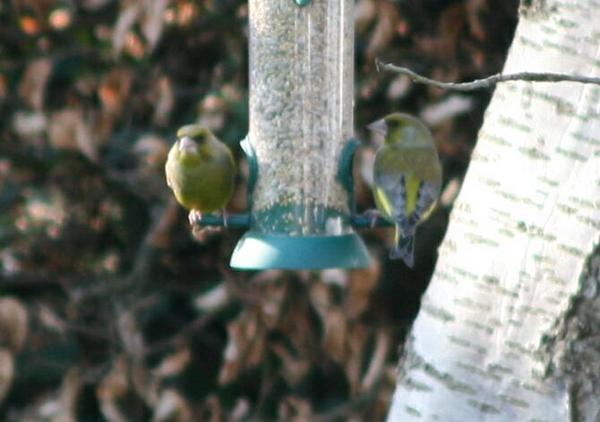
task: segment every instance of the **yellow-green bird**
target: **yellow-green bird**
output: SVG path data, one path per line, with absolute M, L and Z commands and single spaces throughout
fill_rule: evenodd
M 230 149 L 223 143 L 208 129 L 196 124 L 182 126 L 177 133 L 177 140 L 170 150 L 165 167 L 166 179 L 177 200 L 181 205 L 190 210 L 190 222 L 200 217 L 202 213 L 208 213 L 222 210 L 230 199 L 234 187 L 235 163 Z
M 386 219 L 396 225 L 395 245 L 390 254 L 390 258 L 395 259 L 401 258 L 410 268 L 414 265 L 414 239 L 417 225 L 427 218 L 434 206 L 440 193 L 442 181 L 442 170 L 432 135 L 425 125 L 415 117 L 402 113 L 392 113 L 368 126 L 368 128 L 383 135 L 385 139 L 383 146 L 376 153 L 373 170 L 374 198 L 378 210 Z

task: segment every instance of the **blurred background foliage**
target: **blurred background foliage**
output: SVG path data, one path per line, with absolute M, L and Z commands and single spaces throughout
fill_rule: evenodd
M 357 163 L 359 209 L 370 209 L 369 166 L 374 150 L 363 125 L 395 109 L 419 115 L 433 130 L 445 170 L 445 187 L 441 206 L 419 232 L 415 270 L 386 259 L 392 230 L 364 231 L 374 259 L 371 268 L 359 270 L 232 272 L 227 259 L 241 233 L 232 230 L 197 242 L 189 231 L 186 215 L 172 200 L 164 182 L 163 165 L 177 126 L 197 120 L 212 129 L 235 150 L 242 170 L 230 212 L 245 210 L 244 161 L 237 144 L 247 131 L 247 2 L 239 0 L 16 0 L 0 2 L 0 419 L 8 421 L 108 421 L 381 420 L 386 413 L 393 389 L 398 351 L 431 274 L 453 200 L 459 190 L 490 92 L 458 94 L 413 84 L 404 76 L 377 72 L 373 61 L 377 57 L 441 80 L 460 81 L 500 72 L 517 20 L 518 0 L 358 0 L 356 4 L 356 129 L 365 142 Z

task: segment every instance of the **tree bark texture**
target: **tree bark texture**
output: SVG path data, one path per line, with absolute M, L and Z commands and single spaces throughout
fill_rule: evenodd
M 600 87 L 586 84 L 513 82 L 499 85 L 488 108 L 465 182 L 452 212 L 448 233 L 439 251 L 438 264 L 400 363 L 398 383 L 388 421 L 600 421 L 600 170 Z M 522 1 L 520 22 L 503 72 L 555 72 L 596 76 L 600 74 L 600 0 L 558 1 Z

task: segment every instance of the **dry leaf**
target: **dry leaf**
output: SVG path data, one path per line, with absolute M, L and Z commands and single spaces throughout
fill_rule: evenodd
M 3 402 L 12 384 L 14 376 L 15 367 L 13 354 L 9 349 L 5 348 L 0 348 L 0 404 Z
M 175 389 L 166 389 L 161 394 L 156 407 L 155 408 L 152 420 L 154 422 L 191 422 L 194 420 L 190 406 L 184 398 Z
M 296 396 L 287 396 L 280 404 L 278 410 L 278 420 L 294 422 L 309 421 L 311 416 L 313 415 L 311 403 L 307 400 Z
M 446 43 L 446 47 L 447 49 L 446 54 L 453 56 L 457 46 L 459 36 L 463 31 L 465 27 L 465 7 L 464 2 L 458 2 L 450 5 L 443 10 L 440 16 L 438 29 L 441 36 L 440 40 Z
M 58 31 L 64 30 L 70 26 L 73 20 L 72 13 L 69 9 L 65 8 L 57 8 L 51 12 L 48 18 L 48 22 L 50 26 L 54 29 Z
M 131 31 L 127 33 L 125 41 L 125 50 L 128 54 L 136 59 L 141 60 L 146 53 L 146 48 L 140 36 L 134 31 Z
M 324 327 L 323 348 L 333 360 L 339 363 L 344 363 L 347 356 L 348 349 L 347 347 L 348 335 L 346 315 L 342 309 L 338 307 L 330 307 L 324 319 Z
M 139 328 L 133 312 L 128 310 L 121 310 L 117 316 L 116 314 L 117 322 L 117 328 L 120 340 L 127 354 L 137 362 L 143 361 L 145 354 L 145 346 L 142 333 Z
M 84 382 L 81 375 L 81 371 L 77 368 L 71 368 L 66 373 L 62 381 L 58 396 L 55 400 L 48 401 L 43 406 L 48 410 L 49 416 L 53 422 L 77 422 L 77 404 Z
M 420 113 L 420 118 L 430 126 L 435 126 L 443 122 L 451 119 L 459 115 L 464 114 L 472 110 L 473 106 L 473 98 L 462 95 L 450 95 L 450 96 L 437 103 L 431 104 L 423 108 Z
M 465 4 L 466 6 L 467 20 L 471 34 L 479 41 L 483 41 L 486 39 L 487 33 L 485 24 L 481 21 L 480 16 L 481 12 L 487 8 L 487 0 L 468 0 Z
M 2 267 L 3 275 L 8 276 L 16 274 L 22 271 L 22 263 L 18 257 L 13 249 L 9 248 L 4 248 L 0 253 L 0 264 Z
M 147 134 L 138 138 L 131 150 L 136 157 L 137 165 L 135 168 L 122 171 L 113 170 L 111 173 L 115 179 L 118 179 L 136 192 L 136 194 L 152 203 L 159 201 L 164 203 L 173 197 L 165 182 L 164 167 L 168 153 L 169 147 L 167 143 L 164 139 L 153 134 Z
M 453 204 L 457 197 L 460 191 L 461 186 L 462 186 L 460 178 L 452 178 L 447 184 L 445 188 L 440 196 L 440 204 L 444 206 L 449 207 Z
M 262 308 L 261 306 L 262 314 L 261 312 L 262 321 L 268 329 L 272 329 L 278 324 L 284 311 L 283 307 L 288 294 L 288 283 L 279 281 L 271 283 L 261 286 Z
M 215 95 L 207 95 L 202 101 L 199 107 L 199 113 L 200 117 L 199 122 L 202 126 L 206 127 L 213 131 L 217 131 L 223 128 L 225 121 L 225 113 L 227 105 L 223 98 Z
M 167 157 L 169 148 L 166 141 L 161 137 L 154 135 L 146 135 L 139 138 L 135 143 L 132 150 L 142 164 L 151 169 L 160 170 L 161 178 L 163 177 L 164 167 Z
M 19 95 L 29 106 L 38 111 L 42 109 L 44 103 L 46 87 L 52 68 L 52 63 L 50 59 L 46 58 L 42 58 L 33 61 L 29 63 L 25 71 L 25 73 L 19 84 Z
M 228 343 L 224 352 L 223 363 L 219 376 L 219 384 L 226 384 L 234 380 L 243 371 L 257 366 L 261 361 L 264 355 L 265 345 L 265 338 L 264 327 L 259 323 L 259 319 L 256 311 L 245 310 L 239 315 L 237 319 L 228 324 L 227 328 L 228 336 Z
M 120 116 L 124 109 L 125 101 L 129 98 L 132 84 L 133 84 L 133 75 L 132 71 L 126 68 L 114 68 L 105 75 L 99 88 L 98 94 L 102 104 L 104 113 L 116 117 Z
M 50 118 L 48 133 L 50 144 L 57 149 L 74 150 L 79 151 L 90 160 L 94 162 L 98 160 L 97 142 L 93 135 L 92 131 L 84 120 L 83 114 L 80 109 L 67 109 L 53 113 Z
M 208 396 L 204 403 L 205 409 L 206 409 L 203 413 L 202 421 L 216 422 L 220 422 L 224 421 L 224 411 L 219 399 L 217 395 L 211 394 L 213 395 Z
M 291 344 L 290 349 L 294 350 L 297 355 L 301 356 L 305 359 L 312 360 L 318 352 L 319 342 L 319 338 L 316 327 L 314 322 L 313 311 L 306 297 L 306 292 L 302 290 L 296 290 L 291 292 L 286 304 L 282 318 L 276 329 L 287 337 Z
M 371 297 L 371 293 L 378 283 L 381 276 L 381 264 L 379 260 L 373 259 L 367 269 L 358 269 L 350 271 L 350 280 L 348 294 L 346 302 L 346 312 L 349 320 L 353 320 L 359 318 L 369 307 Z
M 395 35 L 397 26 L 400 19 L 397 8 L 393 3 L 385 2 L 379 2 L 378 7 L 377 23 L 370 37 L 366 52 L 368 61 L 371 62 L 378 56 L 380 52 L 388 46 Z
M 288 385 L 293 386 L 297 385 L 302 381 L 309 371 L 311 367 L 311 362 L 304 356 L 297 356 L 288 350 L 285 345 L 276 342 L 271 348 L 282 361 L 283 365 L 281 376 L 282 374 Z
M 230 302 L 232 298 L 229 292 L 222 282 L 215 287 L 205 292 L 194 300 L 194 304 L 199 311 L 205 313 L 215 313 L 226 307 Z
M 158 367 L 152 371 L 161 379 L 180 374 L 192 361 L 192 354 L 187 346 L 182 348 L 173 354 L 164 358 Z
M 392 101 L 396 101 L 402 99 L 407 96 L 413 86 L 411 79 L 406 75 L 399 75 L 395 77 L 388 87 L 386 94 L 387 98 Z
M 160 380 L 154 375 L 153 371 L 148 370 L 143 363 L 131 363 L 131 383 L 136 394 L 143 399 L 147 406 L 153 407 L 158 403 L 159 394 Z
M 128 370 L 128 365 L 126 359 L 122 356 L 116 358 L 111 371 L 100 383 L 97 388 L 96 393 L 98 399 L 100 403 L 100 408 L 102 413 L 106 419 L 112 422 L 127 422 L 127 418 L 120 408 L 118 401 L 126 396 L 129 391 Z
M 364 324 L 351 324 L 348 337 L 349 355 L 347 359 L 344 363 L 347 378 L 350 385 L 350 389 L 353 395 L 354 395 L 360 391 L 362 379 L 361 379 L 363 364 L 364 366 L 367 341 L 369 338 L 370 328 Z
M 156 46 L 161 36 L 164 24 L 164 14 L 169 2 L 168 0 L 142 0 L 140 1 L 131 1 L 121 2 L 125 4 L 120 13 L 117 21 L 114 27 L 112 36 L 113 54 L 117 57 L 125 47 L 128 52 L 138 59 Z M 133 31 L 134 27 L 139 21 L 142 33 L 145 39 L 148 49 L 144 46 L 142 42 Z
M 162 33 L 164 20 L 163 18 L 165 10 L 169 3 L 169 0 L 145 0 L 144 11 L 142 22 L 141 21 L 142 32 L 149 46 L 150 50 L 153 50 L 159 40 Z
M 356 4 L 354 9 L 355 29 L 356 33 L 360 34 L 366 31 L 367 29 L 375 19 L 377 14 L 377 8 L 374 0 L 359 0 Z
M 0 75 L 0 100 L 4 100 L 5 98 L 8 94 L 8 83 L 5 75 L 1 74 Z
M 250 413 L 251 408 L 249 400 L 245 398 L 239 398 L 236 402 L 228 417 L 228 422 L 240 422 L 248 420 Z
M 379 329 L 377 332 L 375 342 L 375 348 L 369 360 L 369 365 L 365 375 L 364 376 L 362 382 L 362 390 L 370 390 L 374 385 L 384 374 L 387 357 L 392 346 L 392 337 L 389 331 L 385 329 Z
M 331 288 L 325 284 L 319 282 L 311 284 L 309 292 L 310 298 L 312 305 L 318 314 L 320 318 L 323 325 L 327 322 L 325 320 L 327 317 L 329 308 L 332 304 L 332 299 Z
M 343 288 L 347 286 L 348 282 L 348 273 L 345 269 L 335 268 L 330 269 L 326 269 L 321 271 L 320 275 L 320 279 L 323 283 L 331 285 L 335 285 Z
M 154 109 L 153 120 L 157 125 L 166 126 L 169 122 L 169 116 L 175 104 L 175 96 L 170 78 L 166 76 L 161 76 L 155 84 L 156 96 L 157 97 L 153 103 L 155 105 Z
M 0 300 L 0 341 L 3 346 L 7 346 L 13 353 L 18 353 L 23 349 L 28 333 L 28 313 L 26 307 L 19 299 L 11 297 L 2 297 Z
M 40 112 L 30 112 L 18 111 L 14 113 L 12 125 L 14 131 L 23 139 L 29 141 L 39 141 L 47 126 L 47 119 L 44 113 Z
M 37 309 L 37 319 L 41 322 L 42 326 L 56 332 L 60 334 L 65 334 L 67 330 L 67 325 L 64 319 L 58 316 L 54 310 L 45 304 L 40 304 Z
M 199 12 L 198 6 L 192 2 L 179 2 L 177 9 L 177 22 L 178 26 L 183 27 L 189 26 L 193 23 Z M 207 1 L 204 2 L 207 3 Z
M 129 2 L 120 13 L 117 21 L 113 29 L 112 41 L 113 53 L 116 57 L 122 52 L 127 40 L 127 36 L 134 25 L 137 21 L 142 11 L 142 6 L 141 2 L 133 1 L 135 2 Z

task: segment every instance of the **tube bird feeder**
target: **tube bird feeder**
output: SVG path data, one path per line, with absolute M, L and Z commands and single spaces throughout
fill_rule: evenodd
M 367 250 L 359 236 L 352 229 L 353 196 L 352 175 L 352 154 L 356 144 L 353 140 L 354 64 L 354 0 L 249 0 L 249 77 L 250 89 L 249 112 L 250 127 L 248 136 L 242 145 L 251 162 L 250 205 L 250 229 L 238 243 L 231 259 L 231 266 L 240 269 L 262 269 L 266 268 L 309 269 L 336 267 L 366 267 L 370 261 Z

